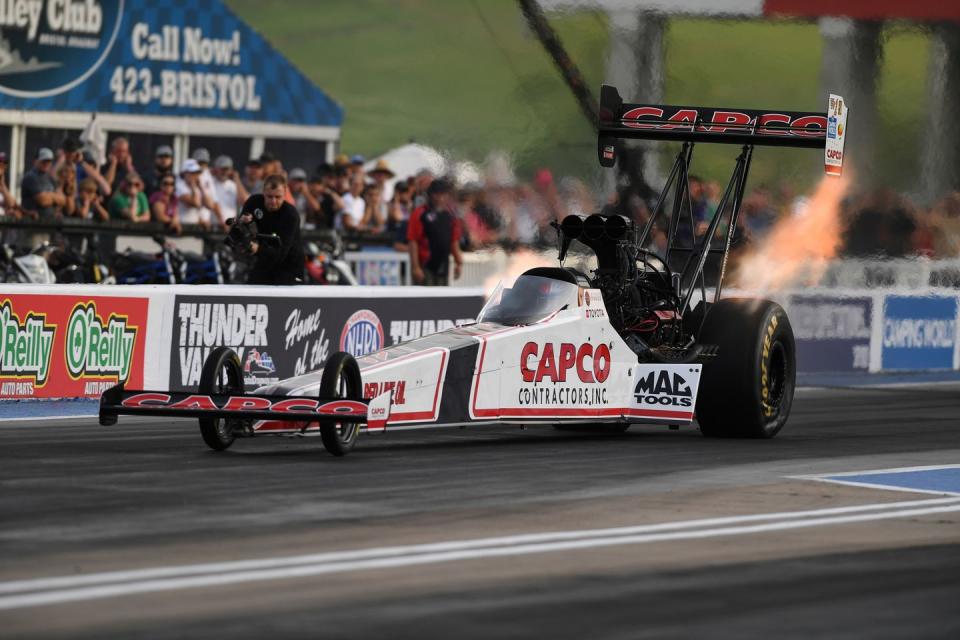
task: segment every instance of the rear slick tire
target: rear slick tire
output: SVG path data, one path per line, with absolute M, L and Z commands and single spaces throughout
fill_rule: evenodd
M 202 370 L 198 390 L 201 395 L 223 394 L 242 395 L 244 391 L 244 382 L 242 368 L 238 357 L 234 351 L 228 347 L 218 347 L 209 353 Z M 213 450 L 222 451 L 230 447 L 235 439 L 230 420 L 219 418 L 200 418 L 199 423 L 201 435 L 205 443 Z
M 319 392 L 320 400 L 345 399 L 358 400 L 362 399 L 362 391 L 361 376 L 358 364 L 351 354 L 344 352 L 337 352 L 328 359 L 324 367 Z M 320 432 L 323 444 L 327 451 L 337 457 L 344 456 L 352 450 L 358 438 L 360 430 L 360 423 L 321 423 Z
M 772 438 L 783 428 L 789 416 L 796 382 L 796 354 L 794 337 L 790 323 L 782 307 L 768 300 L 746 299 L 725 299 L 711 306 L 707 313 L 699 341 L 702 345 L 718 345 L 718 355 L 704 364 L 696 407 L 696 417 L 703 435 L 709 437 L 742 438 Z

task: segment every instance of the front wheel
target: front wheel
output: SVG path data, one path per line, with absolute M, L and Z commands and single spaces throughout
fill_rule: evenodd
M 786 423 L 791 409 L 796 377 L 795 340 L 790 323 L 781 306 L 768 300 L 740 299 L 723 299 L 708 310 L 699 340 L 702 344 L 718 346 L 718 356 L 704 364 L 696 410 L 696 415 L 702 434 L 709 437 L 773 438 Z
M 202 395 L 220 394 L 237 395 L 244 393 L 244 380 L 240 362 L 236 353 L 228 347 L 218 347 L 209 354 L 202 369 L 198 391 Z M 227 449 L 234 442 L 233 421 L 220 418 L 200 418 L 199 423 L 201 435 L 205 443 L 212 449 L 219 451 Z
M 361 374 L 357 362 L 349 353 L 337 352 L 328 359 L 324 367 L 318 396 L 323 400 L 341 399 L 361 400 L 362 396 Z M 335 456 L 344 456 L 354 447 L 360 431 L 360 423 L 337 423 L 323 422 L 320 427 L 321 439 L 328 452 Z

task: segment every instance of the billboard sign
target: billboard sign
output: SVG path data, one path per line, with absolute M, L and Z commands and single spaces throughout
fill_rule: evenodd
M 219 0 L 198 0 L 188 3 L 177 0 L 11 0 L 0 3 L 0 109 L 21 109 L 35 111 L 70 111 L 220 118 L 322 126 L 340 126 L 343 110 Z
M 199 382 L 204 361 L 212 349 L 219 346 L 229 346 L 239 355 L 247 390 L 275 383 L 283 379 L 321 369 L 330 354 L 343 350 L 357 356 L 473 320 L 483 304 L 482 296 L 431 297 L 428 305 L 412 303 L 414 298 L 402 297 L 369 299 L 288 297 L 253 298 L 249 296 L 205 296 L 177 295 L 175 301 L 169 389 L 181 391 L 194 389 Z
M 118 383 L 123 383 L 133 388 L 142 388 L 148 302 L 147 298 L 55 295 L 0 295 L 0 399 L 25 398 L 97 398 L 103 390 Z
M 953 297 L 921 296 L 886 296 L 882 351 L 882 369 L 952 369 L 956 340 L 957 298 Z
M 790 298 L 789 315 L 796 342 L 797 354 L 797 371 L 802 372 L 847 372 L 868 370 L 869 364 L 872 321 L 872 300 L 868 297 L 844 297 L 821 295 L 795 295 Z

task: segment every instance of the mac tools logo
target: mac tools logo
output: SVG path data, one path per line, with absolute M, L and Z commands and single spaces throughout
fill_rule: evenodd
M 116 39 L 125 1 L 75 0 L 0 0 L 0 92 L 22 97 L 40 97 L 54 95 L 68 90 L 85 80 L 102 64 Z
M 676 373 L 671 374 L 667 371 L 651 371 L 647 376 L 639 379 L 635 388 L 635 399 L 637 404 L 658 405 L 665 405 L 681 407 L 692 407 L 692 391 L 686 379 Z

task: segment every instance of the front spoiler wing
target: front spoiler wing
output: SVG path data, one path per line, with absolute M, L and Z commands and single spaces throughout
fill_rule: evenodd
M 100 400 L 99 423 L 104 426 L 115 425 L 119 415 L 132 415 L 193 418 L 216 418 L 305 422 L 366 423 L 369 429 L 383 429 L 390 413 L 390 393 L 385 393 L 372 399 L 346 399 L 260 394 L 209 394 L 167 391 L 127 390 L 120 384 L 103 392 Z

